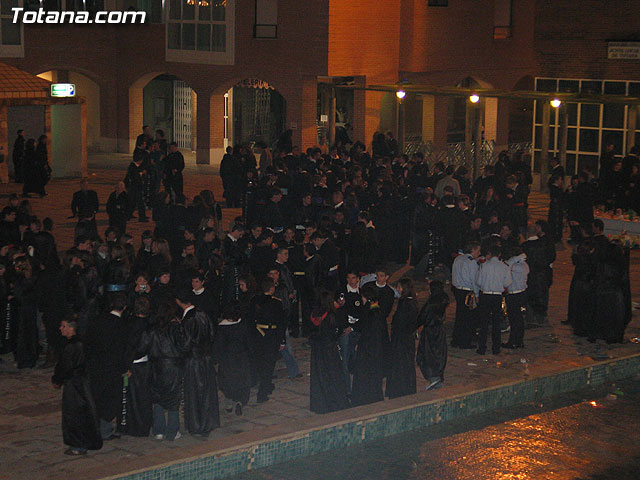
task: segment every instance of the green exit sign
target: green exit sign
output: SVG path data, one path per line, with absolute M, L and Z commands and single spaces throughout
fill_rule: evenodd
M 71 97 L 75 96 L 75 85 L 68 83 L 52 83 L 51 86 L 51 97 Z

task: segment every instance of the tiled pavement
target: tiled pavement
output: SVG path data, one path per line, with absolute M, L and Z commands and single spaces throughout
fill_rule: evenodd
M 187 435 L 174 443 L 124 437 L 120 440 L 106 443 L 104 448 L 83 458 L 64 457 L 60 426 L 60 392 L 50 386 L 51 370 L 16 371 L 9 356 L 4 356 L 0 371 L 0 478 L 85 478 L 127 469 L 170 460 L 209 450 L 218 450 L 239 441 L 250 442 L 278 432 L 278 426 L 298 425 L 302 428 L 318 424 L 324 418 L 308 412 L 309 350 L 299 340 L 294 340 L 295 355 L 305 377 L 289 381 L 282 361 L 277 366 L 276 390 L 270 402 L 260 405 L 255 404 L 255 392 L 242 417 L 221 412 L 222 427 L 212 433 L 207 442 Z M 558 252 L 550 303 L 551 326 L 526 331 L 526 349 L 515 352 L 504 352 L 498 356 L 479 357 L 474 352 L 450 349 L 445 388 L 432 392 L 422 392 L 401 403 L 421 402 L 508 383 L 573 368 L 592 364 L 595 347 L 571 336 L 569 328 L 560 324 L 566 313 L 566 304 L 572 272 L 569 248 Z M 52 216 L 56 224 L 55 232 L 61 247 L 69 247 L 74 223 L 66 218 L 71 195 L 77 186 L 77 180 L 54 180 L 48 187 L 49 197 L 31 200 L 35 214 Z M 114 183 L 121 178 L 128 159 L 119 156 L 90 158 L 91 182 L 104 203 Z M 186 193 L 191 196 L 205 188 L 211 189 L 220 197 L 221 183 L 212 168 L 189 165 L 185 177 Z M 604 353 L 616 358 L 640 352 L 640 344 L 626 343 L 618 346 L 602 347 Z M 640 291 L 636 286 L 640 278 L 640 251 L 632 254 L 632 293 L 635 301 L 640 301 Z M 546 198 L 540 195 L 532 195 L 532 214 L 534 218 L 544 214 Z M 636 314 L 625 335 L 625 339 L 640 336 L 640 323 Z M 0 195 L 19 190 L 16 185 L 0 185 Z M 131 230 L 137 235 L 150 224 L 131 223 Z M 225 222 L 230 221 L 239 211 L 224 210 Z M 418 388 L 423 391 L 425 384 L 418 371 Z M 454 308 L 448 310 L 448 327 L 451 327 Z M 99 223 L 106 224 L 106 214 L 98 216 Z M 366 412 L 367 406 L 355 411 L 360 415 Z M 521 361 L 522 357 L 527 360 L 528 373 Z M 348 410 L 339 417 L 350 416 Z M 400 269 L 397 278 L 406 269 Z

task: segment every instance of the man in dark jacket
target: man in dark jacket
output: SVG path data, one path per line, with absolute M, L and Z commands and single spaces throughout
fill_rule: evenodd
M 280 355 L 280 351 L 284 349 L 286 341 L 285 337 L 286 321 L 282 302 L 274 297 L 275 291 L 275 283 L 271 278 L 267 278 L 262 281 L 262 294 L 257 296 L 252 300 L 249 314 L 251 327 L 253 331 L 256 370 L 259 384 L 257 398 L 257 403 L 263 403 L 268 400 L 275 387 L 272 382 L 272 378 L 276 362 Z
M 183 154 L 178 149 L 177 142 L 171 142 L 169 146 L 169 153 L 165 162 L 165 187 L 168 191 L 172 192 L 172 196 L 183 194 L 183 172 L 185 165 Z
M 527 263 L 530 269 L 529 275 L 527 281 L 527 297 L 529 306 L 532 311 L 532 323 L 536 325 L 548 324 L 547 314 L 548 304 L 549 276 L 549 270 L 555 258 L 555 251 L 552 252 L 548 247 L 547 242 L 543 239 L 539 238 L 536 225 L 532 224 L 527 226 L 527 239 L 522 245 L 522 249 L 527 256 Z
M 80 234 L 88 236 L 93 239 L 98 238 L 97 226 L 95 216 L 99 209 L 99 202 L 97 192 L 88 188 L 88 181 L 84 178 L 80 184 L 80 190 L 74 193 L 71 204 L 72 215 L 78 219 L 75 233 L 76 237 Z

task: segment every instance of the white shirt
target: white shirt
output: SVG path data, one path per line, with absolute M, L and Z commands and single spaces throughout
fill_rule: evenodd
M 195 308 L 195 306 L 191 305 L 184 310 L 183 314 L 182 319 L 184 319 L 188 312 Z
M 205 290 L 205 288 L 203 287 L 197 290 L 192 290 L 195 295 L 201 295 Z
M 120 318 L 122 317 L 122 313 L 124 312 L 115 311 L 117 310 L 113 310 L 109 313 L 112 314 Z

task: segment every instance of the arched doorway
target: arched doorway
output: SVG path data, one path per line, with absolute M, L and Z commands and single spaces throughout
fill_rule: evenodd
M 143 125 L 149 125 L 154 136 L 156 130 L 163 130 L 166 141 L 170 142 L 175 141 L 182 150 L 196 151 L 197 133 L 196 127 L 197 113 L 196 103 L 197 95 L 187 82 L 174 75 L 161 73 L 151 73 L 137 80 L 129 89 L 129 146 L 130 152 L 134 147 L 135 138 L 140 134 Z
M 100 105 L 101 97 L 100 87 L 97 83 L 87 76 L 78 72 L 60 69 L 45 71 L 37 76 L 54 83 L 71 83 L 75 85 L 76 95 L 85 98 L 86 102 L 87 120 L 87 151 L 91 153 L 106 150 L 102 140 L 101 129 L 101 112 Z
M 285 130 L 286 114 L 286 100 L 274 87 L 265 81 L 258 79 L 246 79 L 239 82 L 225 94 L 225 116 L 227 128 L 225 128 L 225 144 L 250 144 L 263 143 L 271 147 Z

